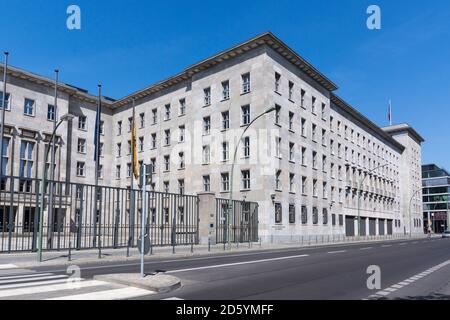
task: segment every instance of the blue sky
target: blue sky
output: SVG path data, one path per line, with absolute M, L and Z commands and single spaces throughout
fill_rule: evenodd
M 2 16 L 0 23 L 0 50 L 10 50 L 10 64 L 51 78 L 55 66 L 61 70 L 60 80 L 95 92 L 97 82 L 102 81 L 104 95 L 118 98 L 169 76 L 202 59 L 265 31 L 271 31 L 325 74 L 339 86 L 338 94 L 380 126 L 387 125 L 387 103 L 392 98 L 394 122 L 408 122 L 427 140 L 423 148 L 423 162 L 434 162 L 450 169 L 450 149 L 447 140 L 450 135 L 450 6 L 449 0 L 418 1 L 350 0 L 328 1 L 289 1 L 283 0 L 233 1 L 137 1 L 37 0 L 2 0 Z M 66 27 L 66 9 L 71 3 L 81 7 L 82 28 L 78 31 L 69 31 Z M 382 11 L 382 30 L 368 30 L 366 26 L 366 8 L 372 4 L 379 5 Z

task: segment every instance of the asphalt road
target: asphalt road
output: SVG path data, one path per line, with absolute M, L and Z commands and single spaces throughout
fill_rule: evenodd
M 374 294 L 379 290 L 368 290 L 367 285 L 367 268 L 372 265 L 379 266 L 381 271 L 381 288 L 387 288 L 450 259 L 450 239 L 431 239 L 382 242 L 282 250 L 224 254 L 215 256 L 169 259 L 147 262 L 145 269 L 146 273 L 163 272 L 179 277 L 182 281 L 183 287 L 168 294 L 159 294 L 140 297 L 138 299 L 160 299 L 175 298 L 189 300 L 251 300 L 255 299 L 270 300 L 285 299 L 289 300 L 332 299 L 364 299 Z M 88 279 L 99 274 L 138 272 L 137 263 L 100 263 L 81 266 L 82 277 Z M 421 287 L 422 293 L 424 290 L 433 291 L 432 286 L 441 282 L 438 277 L 450 278 L 450 268 L 442 268 L 433 274 L 434 281 L 430 281 L 430 288 Z M 55 266 L 34 269 L 35 271 L 66 274 L 65 268 Z M 408 292 L 408 297 L 414 297 L 413 285 Z

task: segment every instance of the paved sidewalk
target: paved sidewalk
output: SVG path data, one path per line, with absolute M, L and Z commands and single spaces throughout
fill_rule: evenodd
M 68 251 L 52 251 L 43 253 L 43 263 L 37 262 L 37 253 L 22 253 L 0 254 L 0 266 L 12 264 L 18 267 L 27 268 L 58 265 L 91 264 L 102 262 L 119 262 L 136 261 L 140 259 L 140 254 L 136 248 L 130 248 L 128 257 L 126 248 L 118 249 L 101 249 L 101 259 L 99 259 L 99 249 L 89 250 L 71 251 L 70 261 Z M 250 243 L 232 244 L 231 250 L 222 244 L 213 245 L 208 249 L 208 245 L 184 246 L 176 246 L 173 254 L 173 247 L 153 247 L 153 255 L 146 255 L 145 259 L 148 260 L 166 258 L 174 258 L 198 256 L 232 254 L 238 252 L 249 252 L 263 250 L 276 250 L 325 246 L 334 246 L 375 242 L 390 241 L 398 241 L 422 238 L 427 238 L 425 236 L 405 237 L 390 239 L 383 238 L 379 239 L 354 241 L 329 242 L 322 243 L 318 242 L 298 243 Z

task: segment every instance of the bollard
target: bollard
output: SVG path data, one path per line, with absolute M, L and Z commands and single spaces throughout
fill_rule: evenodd
M 211 250 L 211 240 L 209 236 L 208 238 L 208 252 L 212 251 Z
M 98 259 L 101 259 L 102 255 L 101 250 L 101 239 L 100 237 L 99 242 Z
M 130 257 L 130 247 L 131 237 L 130 237 L 127 242 L 127 250 L 126 257 Z
M 262 246 L 262 237 L 259 237 L 259 239 L 260 249 Z
M 191 253 L 195 252 L 194 251 L 194 244 L 193 239 L 191 234 Z

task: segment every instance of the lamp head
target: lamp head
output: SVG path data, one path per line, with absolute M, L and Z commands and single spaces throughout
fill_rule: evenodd
M 74 119 L 75 117 L 74 115 L 70 114 L 66 114 L 62 116 L 61 116 L 60 120 L 63 121 L 69 121 Z

